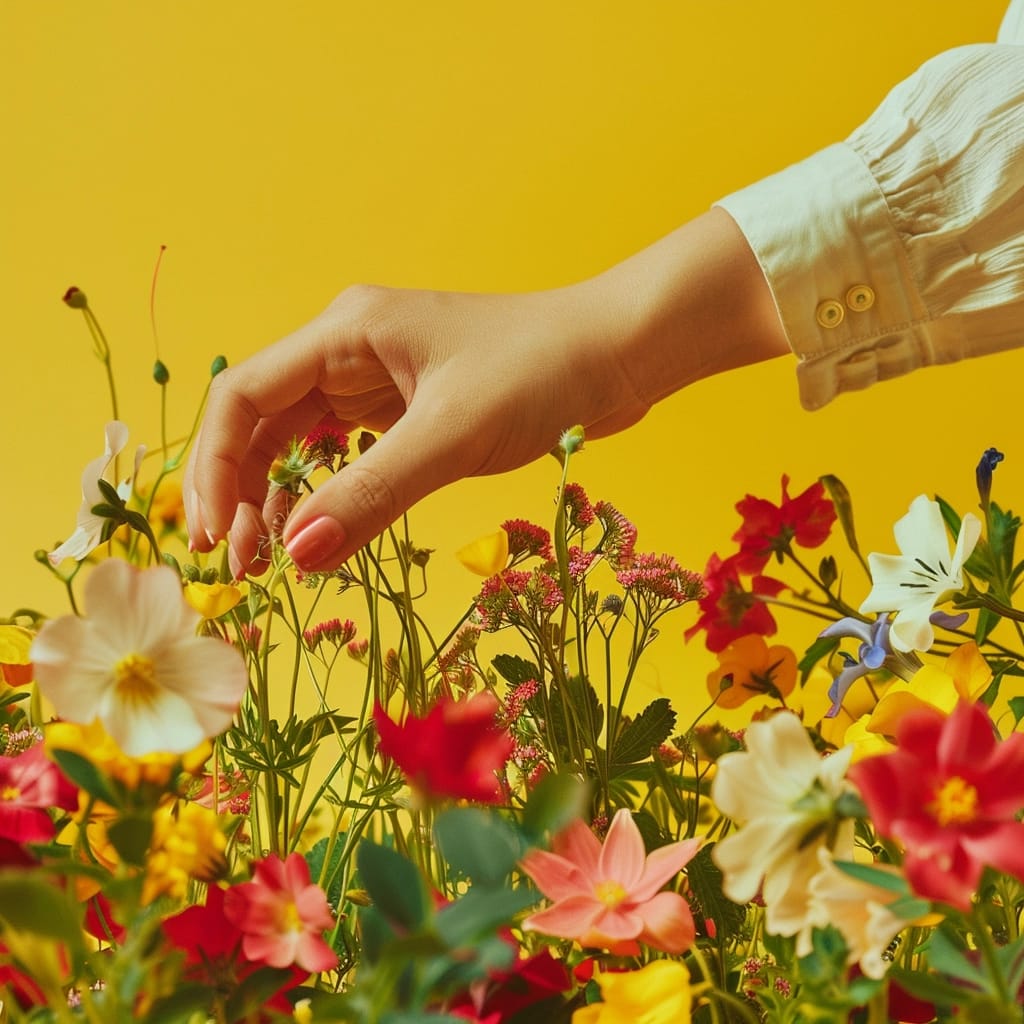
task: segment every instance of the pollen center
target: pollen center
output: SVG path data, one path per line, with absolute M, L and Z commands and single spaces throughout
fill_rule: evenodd
M 626 899 L 627 893 L 623 887 L 617 882 L 609 880 L 597 884 L 595 888 L 595 895 L 598 900 L 606 906 L 610 908 L 616 907 Z
M 21 795 L 20 789 L 15 786 L 9 785 L 0 789 L 0 801 L 15 801 L 19 799 Z
M 290 900 L 281 907 L 280 923 L 282 932 L 293 932 L 302 930 L 302 922 L 297 908 L 294 902 Z
M 119 699 L 133 703 L 153 703 L 160 689 L 155 677 L 155 664 L 150 658 L 137 654 L 131 654 L 122 659 L 116 664 L 114 672 L 117 695 Z
M 975 787 L 959 776 L 953 776 L 945 781 L 936 789 L 932 801 L 928 804 L 927 809 L 941 826 L 952 824 L 965 824 L 974 820 L 977 814 L 978 794 Z

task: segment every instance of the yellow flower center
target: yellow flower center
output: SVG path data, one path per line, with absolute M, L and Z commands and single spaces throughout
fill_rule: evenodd
M 625 889 L 618 883 L 612 880 L 608 880 L 597 884 L 594 891 L 597 899 L 606 906 L 610 908 L 616 907 L 626 899 L 627 893 Z
M 121 659 L 115 666 L 114 672 L 117 695 L 119 699 L 133 703 L 153 703 L 160 689 L 155 677 L 155 665 L 151 658 L 137 654 L 131 654 Z
M 977 811 L 978 795 L 976 788 L 961 777 L 953 776 L 939 786 L 927 808 L 941 826 L 969 823 L 975 819 Z
M 0 789 L 0 800 L 5 801 L 15 801 L 20 798 L 21 792 L 19 788 L 15 786 L 8 785 Z
M 290 901 L 283 906 L 281 914 L 281 931 L 286 932 L 302 931 L 302 923 L 296 906 L 294 902 Z

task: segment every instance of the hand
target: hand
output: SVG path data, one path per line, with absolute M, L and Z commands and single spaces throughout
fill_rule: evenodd
M 568 288 L 518 295 L 485 295 L 399 290 L 360 286 L 345 291 L 316 320 L 215 378 L 203 423 L 186 472 L 184 492 L 191 542 L 201 552 L 230 535 L 229 565 L 236 576 L 264 569 L 270 534 L 280 535 L 296 564 L 307 572 L 335 568 L 423 496 L 461 477 L 501 472 L 522 466 L 551 450 L 564 429 L 580 422 L 592 438 L 618 431 L 640 419 L 655 400 L 707 373 L 783 350 L 766 285 L 742 235 L 724 212 L 714 210 L 604 274 Z M 271 530 L 281 505 L 268 500 L 267 468 L 295 436 L 301 438 L 329 411 L 349 430 L 361 425 L 384 433 L 373 446 L 296 506 L 281 529 Z M 756 355 L 750 323 L 768 311 L 769 322 Z

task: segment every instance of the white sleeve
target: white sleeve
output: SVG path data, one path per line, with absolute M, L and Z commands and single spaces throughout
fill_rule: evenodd
M 961 47 L 932 59 L 890 93 L 872 117 L 846 140 L 719 202 L 742 229 L 764 272 L 797 362 L 800 397 L 806 408 L 819 408 L 838 394 L 924 367 L 1024 345 L 1024 47 L 1010 43 Z M 1013 0 L 999 38 L 1024 41 L 1024 0 Z

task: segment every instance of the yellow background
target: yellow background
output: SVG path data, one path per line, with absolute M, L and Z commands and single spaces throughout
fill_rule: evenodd
M 603 269 L 707 208 L 716 198 L 846 136 L 898 81 L 942 48 L 995 39 L 1004 0 L 934 0 L 928 5 L 865 0 L 853 3 L 559 0 L 394 2 L 6 2 L 0 5 L 0 61 L 4 154 L 0 166 L 0 313 L 3 325 L 3 568 L 0 616 L 26 604 L 54 614 L 66 610 L 61 588 L 31 556 L 72 531 L 83 464 L 100 453 L 108 411 L 104 381 L 82 321 L 59 301 L 71 283 L 86 291 L 111 340 L 131 444 L 157 442 L 158 409 L 148 308 L 150 277 L 160 244 L 168 245 L 156 298 L 161 354 L 171 372 L 171 431 L 185 430 L 215 354 L 235 362 L 312 316 L 346 285 L 359 281 L 466 290 L 524 290 L 567 283 Z M 891 526 L 918 492 L 939 490 L 965 510 L 974 505 L 973 470 L 981 449 L 994 443 L 1009 454 L 995 481 L 997 498 L 1021 492 L 1024 459 L 1018 445 L 1022 354 L 1014 353 L 886 384 L 809 415 L 798 407 L 792 360 L 787 358 L 700 384 L 664 403 L 629 434 L 588 445 L 574 476 L 639 522 L 641 550 L 667 550 L 699 570 L 712 550 L 726 551 L 738 521 L 732 506 L 747 490 L 775 499 L 783 471 L 798 491 L 824 472 L 839 474 L 853 490 L 864 547 L 892 551 Z M 413 515 L 416 541 L 433 549 L 439 620 L 456 617 L 477 584 L 451 557 L 454 549 L 512 515 L 547 522 L 556 471 L 550 460 L 501 479 L 467 481 L 424 503 Z M 640 686 L 676 694 L 702 686 L 707 655 L 681 642 L 690 611 L 669 622 Z

